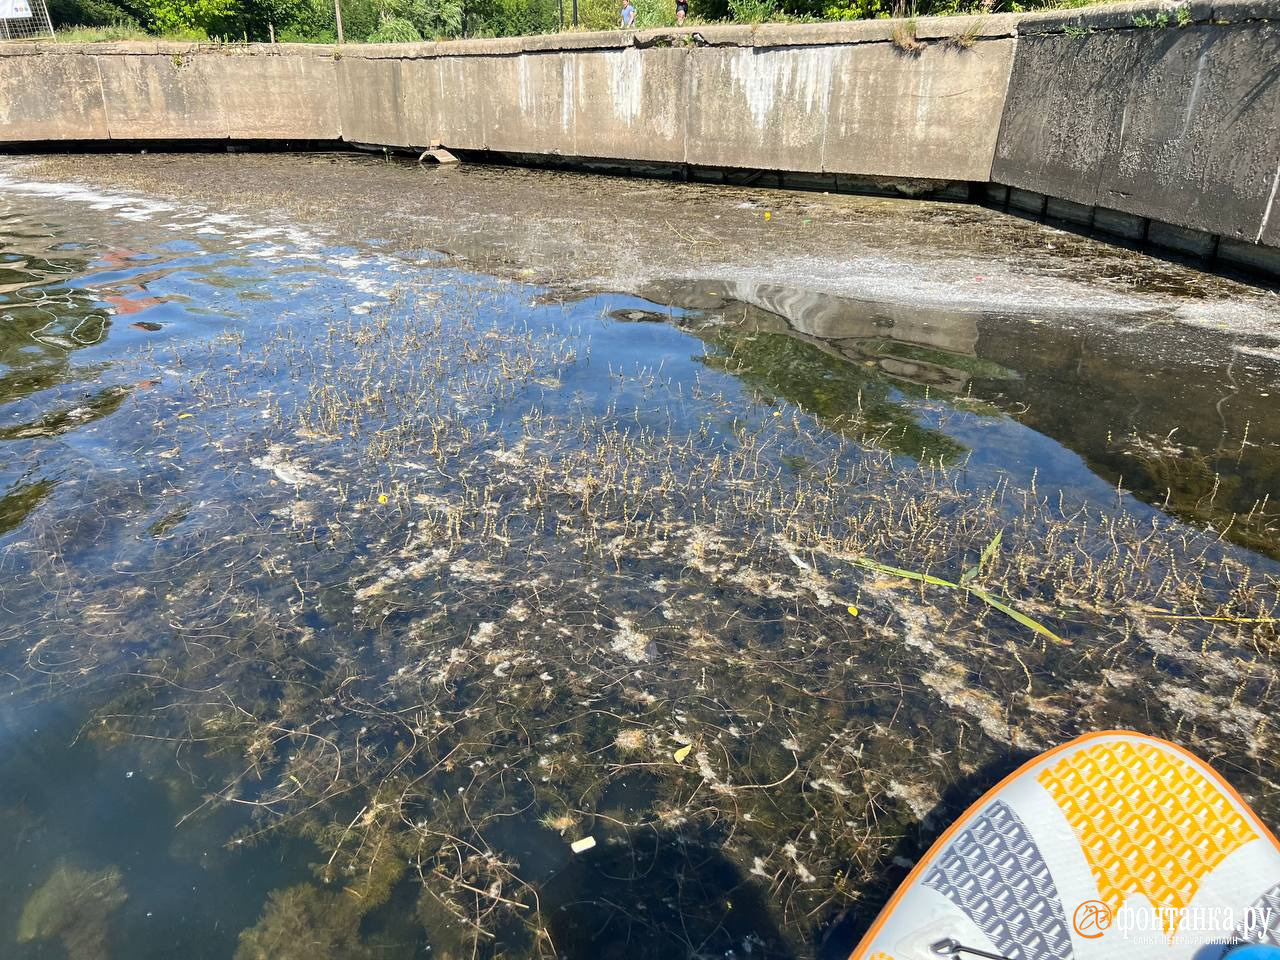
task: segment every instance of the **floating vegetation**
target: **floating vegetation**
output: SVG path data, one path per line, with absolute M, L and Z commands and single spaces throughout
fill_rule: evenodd
M 970 584 L 981 572 L 982 567 L 992 561 L 1004 531 L 997 531 L 996 535 L 984 550 L 978 564 L 966 570 L 957 583 L 932 575 L 890 566 L 867 558 L 856 558 L 854 562 L 865 569 L 927 584 L 966 591 L 1023 625 L 1059 644 L 1068 643 L 1041 623 L 995 597 L 988 592 Z
M 60 863 L 26 902 L 19 920 L 17 938 L 19 943 L 52 940 L 61 942 L 69 960 L 104 960 L 112 955 L 107 947 L 111 915 L 128 900 L 120 871 L 112 867 L 96 872 Z
M 1114 497 L 1093 498 L 971 466 L 927 405 L 938 357 L 868 349 L 866 362 L 933 364 L 911 403 L 882 381 L 840 376 L 842 360 L 797 337 L 701 315 L 686 326 L 615 324 L 616 302 L 558 300 L 553 292 L 440 268 L 405 271 L 352 305 L 306 292 L 327 305 L 185 340 L 153 338 L 111 370 L 128 388 L 79 428 L 60 421 L 8 442 L 44 445 L 42 472 L 9 487 L 14 525 L 0 543 L 7 634 L 0 648 L 7 689 L 86 712 L 83 737 L 188 783 L 177 828 L 214 840 L 229 857 L 284 840 L 307 849 L 305 876 L 285 876 L 242 925 L 237 960 L 289 957 L 571 957 L 772 956 L 806 953 L 826 933 L 867 922 L 909 864 L 953 814 L 1027 754 L 1094 727 L 1128 726 L 1191 743 L 1211 761 L 1221 757 L 1264 817 L 1279 816 L 1275 732 L 1261 705 L 1276 696 L 1278 591 L 1274 568 L 1218 537 Z M 69 939 L 53 905 L 73 883 L 55 874 L 24 915 L 23 936 Z M 120 906 L 124 890 L 103 873 L 90 918 Z

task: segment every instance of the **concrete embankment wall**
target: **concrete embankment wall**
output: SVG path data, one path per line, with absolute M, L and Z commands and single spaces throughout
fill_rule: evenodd
M 735 26 L 378 46 L 123 44 L 0 44 L 0 142 L 267 140 L 338 141 L 399 148 L 448 147 L 532 157 L 658 165 L 696 176 L 729 169 L 786 173 L 790 181 L 845 190 L 872 181 L 913 190 L 949 183 L 979 186 L 993 202 L 1191 251 L 1222 256 L 1280 274 L 1280 0 L 1193 0 L 1185 5 L 1143 1 L 1061 13 L 802 25 Z

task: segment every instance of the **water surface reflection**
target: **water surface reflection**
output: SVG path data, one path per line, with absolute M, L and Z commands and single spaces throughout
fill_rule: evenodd
M 948 414 L 991 415 L 1023 424 L 1077 454 L 1091 474 L 1181 518 L 1214 526 L 1231 540 L 1280 557 L 1280 516 L 1271 493 L 1280 489 L 1280 361 L 1218 333 L 1186 330 L 1130 317 L 1123 326 L 1093 318 L 1045 323 L 1032 316 L 867 302 L 772 285 L 703 281 L 656 284 L 645 289 L 646 297 L 690 313 L 680 323 L 712 344 L 716 363 L 836 424 L 857 406 L 869 413 L 879 443 L 903 455 L 954 461 L 972 451 L 970 432 Z M 1021 444 L 1010 444 L 1002 463 L 1023 479 L 1033 472 L 1052 486 L 1081 487 L 1080 471 L 1018 455 Z M 992 435 L 977 444 L 996 449 L 976 451 L 984 459 L 999 460 L 1000 439 Z

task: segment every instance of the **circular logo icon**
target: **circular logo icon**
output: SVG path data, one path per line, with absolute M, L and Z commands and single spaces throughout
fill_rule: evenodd
M 1106 904 L 1098 900 L 1089 900 L 1081 903 L 1076 909 L 1073 916 L 1073 927 L 1078 935 L 1087 939 L 1094 939 L 1099 937 L 1110 927 L 1112 920 L 1111 910 Z

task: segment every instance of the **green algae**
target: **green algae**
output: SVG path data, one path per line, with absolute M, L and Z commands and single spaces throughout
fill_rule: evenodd
M 375 956 L 374 951 L 360 938 L 359 927 L 361 915 L 351 898 L 339 892 L 323 891 L 312 885 L 303 884 L 273 892 L 269 895 L 262 919 L 256 925 L 242 931 L 234 960 L 364 960 Z
M 23 908 L 17 931 L 17 942 L 57 940 L 64 946 L 69 960 L 106 960 L 111 955 L 108 944 L 111 916 L 128 900 L 120 871 L 113 867 L 92 871 L 67 864 L 57 866 L 45 881 L 29 898 Z
M 35 482 L 14 484 L 0 498 L 0 535 L 20 526 L 37 506 L 49 496 L 55 485 L 53 480 L 43 479 Z

